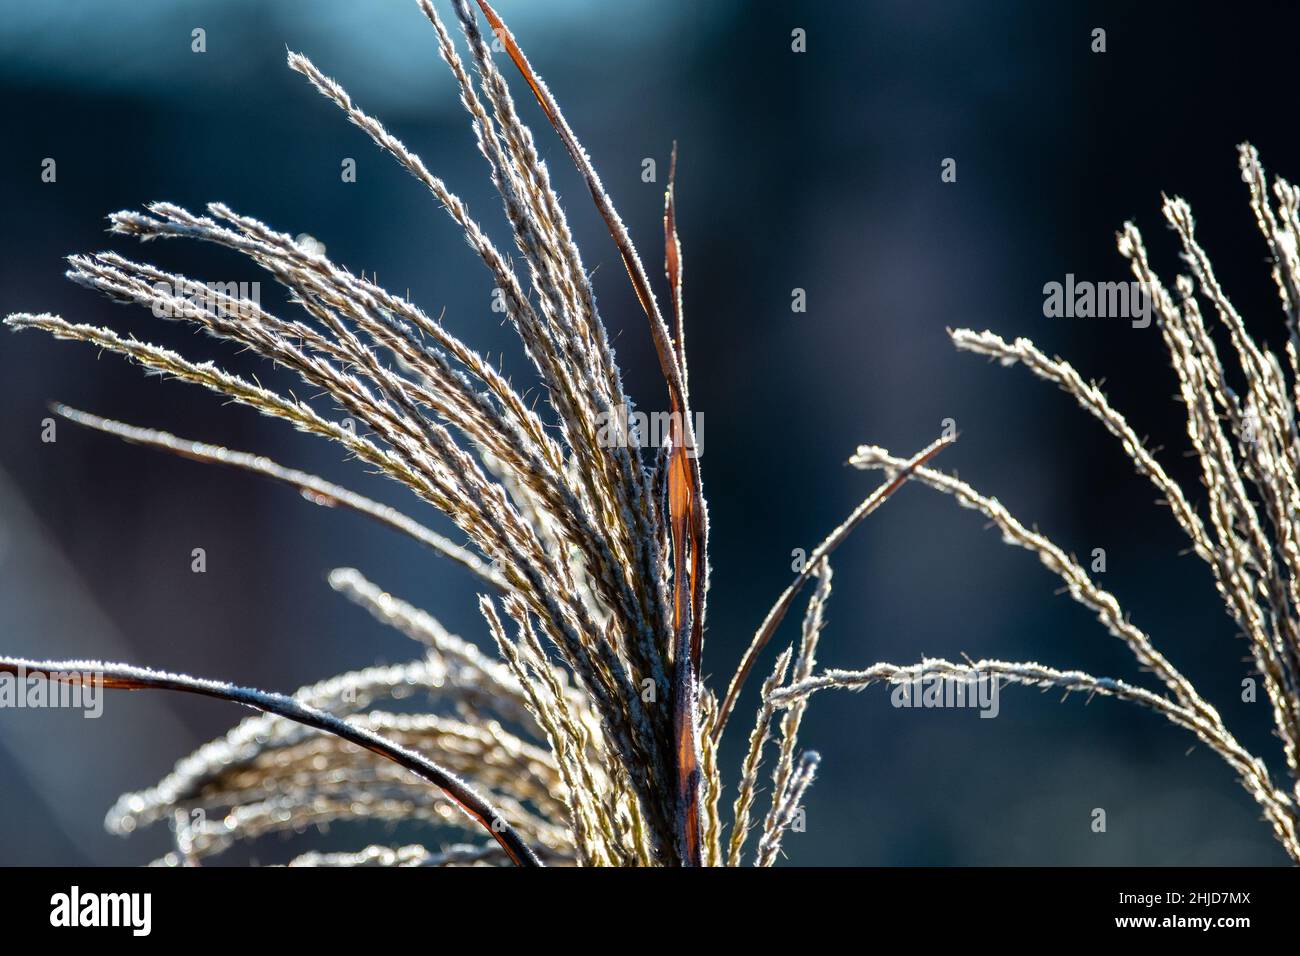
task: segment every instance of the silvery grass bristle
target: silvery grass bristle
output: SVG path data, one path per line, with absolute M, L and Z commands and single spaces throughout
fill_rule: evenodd
M 353 509 L 473 573 L 485 632 L 479 644 L 452 634 L 432 616 L 348 568 L 330 574 L 330 587 L 421 645 L 412 662 L 340 674 L 287 696 L 121 664 L 0 659 L 0 670 L 127 688 L 189 691 L 262 711 L 183 759 L 162 782 L 120 799 L 106 819 L 114 833 L 169 822 L 176 844 L 160 865 L 196 865 L 246 839 L 349 820 L 414 821 L 449 845 L 365 846 L 351 853 L 307 854 L 286 862 L 299 866 L 624 865 L 773 865 L 813 780 L 820 757 L 797 746 L 808 697 L 819 689 L 971 675 L 1112 696 L 1144 704 L 1197 734 L 1234 766 L 1292 856 L 1297 856 L 1295 799 L 1275 786 L 1265 764 L 1239 746 L 1215 712 L 1069 556 L 969 487 L 926 466 L 953 439 L 941 438 L 908 459 L 864 445 L 853 463 L 886 470 L 885 480 L 826 538 L 764 617 L 722 694 L 701 680 L 708 572 L 708 521 L 694 436 L 684 332 L 683 263 L 671 174 L 663 219 L 669 314 L 662 311 L 641 259 L 575 132 L 495 11 L 479 0 L 493 44 L 466 0 L 453 1 L 469 62 L 429 0 L 418 0 L 457 88 L 516 245 L 515 260 L 494 245 L 450 187 L 304 55 L 290 52 L 288 63 L 432 193 L 483 262 L 542 386 L 546 406 L 537 412 L 493 364 L 411 302 L 327 258 L 321 249 L 215 202 L 201 216 L 166 202 L 112 215 L 112 232 L 141 239 L 198 238 L 243 253 L 287 288 L 303 315 L 287 319 L 178 275 L 110 252 L 70 257 L 70 279 L 200 329 L 293 371 L 320 399 L 311 403 L 111 330 L 47 315 L 11 315 L 6 324 L 94 345 L 330 440 L 447 516 L 464 539 L 455 542 L 402 512 L 262 455 L 227 449 L 55 405 L 65 419 L 130 442 L 271 478 L 318 505 Z M 831 587 L 830 555 L 863 520 L 912 478 L 937 487 L 991 517 L 1009 540 L 1035 551 L 1166 686 L 1166 694 L 1083 673 L 1009 662 L 877 664 L 862 671 L 815 670 Z M 1203 263 L 1196 272 L 1230 328 L 1252 386 L 1244 399 L 1229 390 L 1185 283 L 1182 313 L 1163 294 L 1159 309 L 1188 401 L 1192 435 L 1216 489 L 1209 530 L 1101 394 L 1026 343 L 955 332 L 959 344 L 1025 364 L 1070 391 L 1122 439 L 1140 469 L 1160 486 L 1253 643 L 1295 772 L 1297 627 L 1294 403 L 1279 363 L 1250 343 Z M 674 417 L 670 442 L 653 455 L 601 439 L 601 424 L 629 403 L 588 274 L 547 171 L 492 52 L 504 48 L 582 176 L 644 309 Z M 736 790 L 730 833 L 719 808 L 725 791 L 717 748 L 749 674 L 805 587 L 816 581 L 798 641 L 781 652 L 765 684 Z M 1260 172 L 1251 198 L 1273 249 L 1293 331 L 1288 353 L 1295 389 L 1295 193 L 1279 183 L 1280 224 L 1269 209 Z M 1268 431 L 1246 459 L 1233 459 L 1216 409 L 1236 425 L 1257 414 Z M 779 735 L 767 809 L 757 824 L 761 766 L 775 723 Z M 1278 535 L 1269 539 L 1241 484 L 1270 482 L 1263 521 Z M 1135 230 L 1126 228 L 1124 245 L 1143 281 L 1156 288 Z M 756 851 L 745 857 L 751 826 L 759 831 Z

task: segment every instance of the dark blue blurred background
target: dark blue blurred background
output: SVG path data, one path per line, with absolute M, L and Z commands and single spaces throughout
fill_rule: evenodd
M 1225 285 L 1262 338 L 1278 343 L 1282 318 L 1236 168 L 1234 145 L 1249 137 L 1271 169 L 1300 177 L 1300 149 L 1290 112 L 1296 18 L 1289 3 L 1202 10 L 1191 4 L 845 3 L 500 0 L 499 8 L 566 109 L 649 263 L 661 260 L 662 179 L 672 140 L 680 141 L 679 194 L 694 402 L 706 417 L 703 464 L 716 548 L 705 668 L 719 688 L 790 571 L 791 549 L 812 547 L 876 482 L 842 463 L 864 441 L 910 454 L 955 418 L 962 440 L 942 461 L 1077 554 L 1107 549 L 1105 584 L 1220 709 L 1244 742 L 1280 767 L 1265 705 L 1239 702 L 1246 649 L 1217 603 L 1207 569 L 1187 555 L 1172 520 L 1105 432 L 1051 387 L 952 350 L 943 330 L 959 324 L 1030 336 L 1106 382 L 1112 397 L 1203 505 L 1159 335 L 1118 321 L 1043 318 L 1042 285 L 1071 273 L 1098 281 L 1127 278 L 1113 233 L 1127 217 L 1145 230 L 1156 264 L 1170 283 L 1179 262 L 1159 214 L 1160 190 L 1188 197 Z M 218 199 L 288 232 L 314 234 L 336 259 L 411 297 L 526 383 L 527 365 L 490 306 L 490 282 L 452 223 L 421 188 L 284 65 L 285 46 L 307 53 L 445 178 L 504 247 L 510 239 L 429 28 L 410 0 L 2 1 L 0 5 L 0 311 L 46 311 L 135 333 L 287 388 L 285 372 L 68 284 L 61 256 L 110 248 L 206 279 L 257 281 L 251 265 L 214 248 L 169 244 L 144 250 L 104 233 L 106 213 L 163 198 L 194 208 Z M 311 507 L 283 488 L 132 447 L 62 424 L 53 445 L 39 440 L 47 400 L 275 455 L 438 521 L 400 489 L 343 462 L 336 449 L 185 386 L 148 379 L 119 359 L 32 333 L 0 336 L 0 645 L 24 656 L 102 656 L 288 690 L 347 668 L 412 657 L 412 648 L 327 589 L 327 570 L 349 564 L 478 641 L 484 637 L 470 578 L 364 519 Z M 1286 859 L 1226 766 L 1182 731 L 1124 704 L 1008 690 L 996 721 L 963 711 L 896 711 L 878 689 L 816 698 L 802 738 L 825 758 L 808 802 L 808 831 L 786 841 L 790 861 L 802 864 L 1282 864 Z M 1005 548 L 976 516 L 922 488 L 906 488 L 839 552 L 822 663 L 848 667 L 934 655 L 999 656 L 1142 680 L 1125 648 L 1064 596 L 1032 556 Z M 144 862 L 167 848 L 163 829 L 121 841 L 102 832 L 102 815 L 118 793 L 153 783 L 185 753 L 243 716 L 225 705 L 163 696 L 118 695 L 97 722 L 66 712 L 0 712 L 0 864 Z M 663 401 L 650 342 L 615 253 L 561 149 L 540 125 L 536 130 L 587 258 L 632 393 L 648 408 Z M 751 687 L 724 758 L 731 783 L 755 702 Z M 334 827 L 323 846 L 425 837 Z M 318 837 L 262 842 L 252 857 L 277 862 Z M 190 573 L 192 548 L 207 549 L 207 574 Z M 658 159 L 660 182 L 641 182 L 643 158 Z M 1107 29 L 1107 53 L 1089 52 L 1093 27 Z M 357 183 L 339 181 L 342 158 L 357 159 Z M 808 312 L 791 313 L 792 288 L 807 289 Z M 1090 832 L 1092 809 L 1108 811 L 1108 833 Z M 206 29 L 207 53 L 190 52 L 192 28 Z M 957 183 L 940 182 L 944 158 L 957 159 Z M 57 160 L 57 183 L 40 181 L 43 158 Z M 789 50 L 794 27 L 808 33 L 806 54 Z

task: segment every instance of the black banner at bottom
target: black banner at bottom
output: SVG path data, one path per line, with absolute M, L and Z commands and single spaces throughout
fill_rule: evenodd
M 186 941 L 215 934 L 223 947 L 271 943 L 383 945 L 388 933 L 439 943 L 442 932 L 470 928 L 480 939 L 540 943 L 547 934 L 570 933 L 563 943 L 581 945 L 584 938 L 651 941 L 675 922 L 713 924 L 733 940 L 765 939 L 771 932 L 818 932 L 838 924 L 845 932 L 888 929 L 921 931 L 927 941 L 998 927 L 1017 933 L 1051 932 L 1057 938 L 1137 935 L 1179 938 L 1195 934 L 1226 943 L 1244 933 L 1277 933 L 1293 925 L 1300 875 L 1289 869 L 802 869 L 666 871 L 531 871 L 480 869 L 53 869 L 0 869 L 0 904 L 9 941 L 46 935 L 76 937 L 78 942 L 143 940 Z

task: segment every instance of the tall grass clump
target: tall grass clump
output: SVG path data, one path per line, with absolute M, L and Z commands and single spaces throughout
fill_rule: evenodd
M 809 697 L 821 689 L 973 679 L 1084 691 L 1142 704 L 1196 735 L 1231 765 L 1289 854 L 1300 863 L 1296 783 L 1289 792 L 1227 729 L 1218 713 L 1072 557 L 989 498 L 927 463 L 953 440 L 943 437 L 908 458 L 863 445 L 851 462 L 885 478 L 817 548 L 763 618 L 725 688 L 702 681 L 709 574 L 709 533 L 686 355 L 682 257 L 671 173 L 664 210 L 666 307 L 575 132 L 487 0 L 452 0 L 466 57 L 431 3 L 418 0 L 456 85 L 516 246 L 510 254 L 494 245 L 450 187 L 303 54 L 290 53 L 287 62 L 433 195 L 487 269 L 545 396 L 535 408 L 493 363 L 416 305 L 325 256 L 321 247 L 215 202 L 200 215 L 166 202 L 111 215 L 111 232 L 144 240 L 201 239 L 243 254 L 274 277 L 302 312 L 292 318 L 112 251 L 70 257 L 70 279 L 251 351 L 298 376 L 311 402 L 112 330 L 48 315 L 12 314 L 5 324 L 95 346 L 331 441 L 447 517 L 458 531 L 453 541 L 405 513 L 282 463 L 55 405 L 64 419 L 142 445 L 251 472 L 295 488 L 313 503 L 350 509 L 416 541 L 475 576 L 488 649 L 449 633 L 435 618 L 347 567 L 328 576 L 331 588 L 421 645 L 412 662 L 339 674 L 288 696 L 122 664 L 0 658 L 0 671 L 117 688 L 175 690 L 240 703 L 260 712 L 182 760 L 155 787 L 123 796 L 107 815 L 108 829 L 122 834 L 159 821 L 170 824 L 176 847 L 159 863 L 190 866 L 261 835 L 350 820 L 411 821 L 461 833 L 448 845 L 376 846 L 296 857 L 293 864 L 318 866 L 595 865 L 773 865 L 797 819 L 820 758 L 797 743 Z M 1097 388 L 1026 340 L 960 330 L 951 334 L 959 347 L 1023 366 L 1067 391 L 1112 433 L 1166 501 L 1212 575 L 1231 617 L 1250 641 L 1293 779 L 1300 735 L 1300 442 L 1296 433 L 1299 194 L 1279 179 L 1273 207 L 1253 150 L 1241 154 L 1291 330 L 1285 364 L 1252 340 L 1215 279 L 1181 199 L 1164 204 L 1192 268 L 1171 296 L 1151 269 L 1137 228 L 1126 224 L 1119 245 L 1154 302 L 1188 413 L 1188 432 L 1207 486 L 1209 517 L 1204 519 Z M 1029 662 L 933 660 L 853 671 L 817 669 L 817 653 L 832 587 L 831 554 L 864 519 L 909 480 L 928 484 L 987 516 L 1009 542 L 1032 551 L 1155 678 L 1153 688 Z M 656 450 L 610 438 L 609 427 L 630 404 L 584 261 L 543 161 L 493 52 L 505 51 L 585 182 L 643 308 L 662 374 L 669 434 Z M 801 630 L 768 670 L 733 793 L 725 795 L 718 747 L 750 674 L 809 584 Z M 1240 368 L 1232 385 L 1198 306 L 1197 287 L 1226 329 Z M 762 764 L 770 749 L 776 753 L 768 784 Z
M 411 663 L 346 673 L 286 696 L 125 665 L 0 658 L 0 670 L 127 689 L 170 689 L 233 701 L 263 711 L 189 756 L 155 787 L 123 797 L 108 815 L 108 828 L 122 834 L 157 821 L 171 822 L 177 847 L 163 862 L 190 865 L 258 835 L 348 819 L 411 820 L 464 829 L 468 842 L 442 847 L 367 847 L 352 854 L 303 856 L 302 864 L 467 864 L 698 865 L 742 862 L 775 704 L 765 697 L 746 758 L 730 836 L 724 839 L 717 745 L 748 674 L 805 583 L 818 580 L 798 652 L 788 649 L 764 688 L 810 676 L 831 578 L 827 557 L 848 532 L 905 482 L 905 475 L 950 442 L 935 441 L 876 489 L 820 548 L 766 617 L 723 696 L 701 684 L 708 576 L 708 528 L 686 361 L 681 257 L 671 175 L 664 215 L 666 309 L 576 134 L 494 10 L 479 0 L 488 33 L 467 0 L 452 3 L 469 56 L 464 58 L 430 0 L 419 0 L 456 86 L 514 239 L 516 258 L 495 246 L 447 184 L 305 56 L 290 52 L 287 63 L 428 190 L 464 234 L 497 288 L 546 398 L 536 410 L 491 362 L 414 304 L 324 256 L 322 248 L 215 202 L 200 215 L 165 201 L 111 215 L 111 232 L 143 240 L 198 239 L 244 254 L 286 288 L 302 314 L 278 317 L 252 301 L 112 252 L 71 256 L 68 274 L 75 282 L 252 351 L 297 375 L 320 400 L 308 401 L 112 330 L 48 315 L 11 314 L 5 324 L 92 345 L 340 444 L 352 458 L 405 486 L 452 521 L 461 540 L 451 540 L 401 512 L 269 458 L 184 439 L 57 405 L 55 412 L 80 425 L 197 460 L 237 467 L 292 486 L 312 502 L 358 511 L 466 568 L 483 586 L 477 601 L 494 654 L 447 632 L 436 619 L 347 568 L 331 573 L 331 587 L 423 646 Z M 650 454 L 608 429 L 630 405 L 586 268 L 549 175 L 492 52 L 506 51 L 589 188 L 644 310 L 664 380 L 670 431 Z M 818 757 L 797 747 L 800 704 L 783 713 L 779 755 L 754 861 L 771 865 L 813 779 Z M 428 703 L 421 713 L 395 712 L 384 705 L 411 696 Z

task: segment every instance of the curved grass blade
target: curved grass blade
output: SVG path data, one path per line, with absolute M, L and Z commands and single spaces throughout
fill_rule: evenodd
M 178 691 L 236 703 L 329 733 L 388 759 L 438 787 L 487 830 L 515 864 L 521 866 L 542 866 L 538 856 L 497 810 L 467 782 L 422 755 L 398 745 L 373 732 L 287 696 L 221 682 L 126 665 L 91 661 L 35 661 L 0 655 L 0 672 L 74 684 L 96 681 L 104 688 L 131 690 L 149 689 Z

